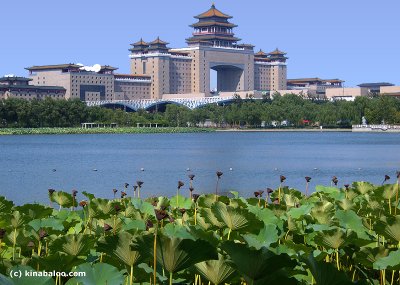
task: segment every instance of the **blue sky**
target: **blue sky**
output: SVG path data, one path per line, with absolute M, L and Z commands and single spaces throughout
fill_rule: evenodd
M 237 36 L 247 43 L 255 44 L 256 51 L 260 48 L 268 52 L 278 47 L 288 53 L 288 78 L 306 77 L 339 78 L 346 81 L 344 86 L 353 86 L 363 82 L 373 82 L 386 81 L 400 85 L 399 69 L 400 65 L 400 24 L 398 13 L 400 9 L 400 0 L 363 1 L 351 0 L 320 1 L 312 0 L 299 1 L 289 0 L 274 1 L 254 0 L 241 1 L 225 0 L 215 0 L 215 4 L 218 9 L 234 17 L 231 21 L 240 26 L 235 31 Z M 17 5 L 12 1 L 5 1 L 1 5 L 0 75 L 8 74 L 27 75 L 25 67 L 35 65 L 80 62 L 90 66 L 96 63 L 113 65 L 120 68 L 119 73 L 129 72 L 128 45 L 140 38 L 149 41 L 159 36 L 170 43 L 170 47 L 185 47 L 185 38 L 189 37 L 192 31 L 188 25 L 195 22 L 194 16 L 208 9 L 213 1 L 195 0 L 155 0 L 151 1 L 119 0 L 112 1 L 96 0 L 71 0 L 67 1 L 41 0 L 37 1 L 19 0 Z

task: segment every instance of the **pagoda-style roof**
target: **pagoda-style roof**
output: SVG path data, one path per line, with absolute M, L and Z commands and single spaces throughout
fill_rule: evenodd
M 149 43 L 151 45 L 166 45 L 170 43 L 163 41 L 162 41 L 158 36 L 157 39 Z
M 190 25 L 190 27 L 195 27 L 193 28 L 200 27 L 218 26 L 220 26 L 229 28 L 233 28 L 238 26 L 232 23 L 226 22 L 208 21 L 203 21 L 201 22 L 200 22 Z
M 287 53 L 280 51 L 277 47 L 275 50 L 267 54 L 272 55 L 284 55 Z
M 316 77 L 314 78 L 303 78 L 291 79 L 287 79 L 287 83 L 290 84 L 302 84 L 313 83 L 317 82 L 320 83 L 324 82 L 333 83 L 342 83 L 345 81 L 338 79 L 323 79 Z
M 260 57 L 266 57 L 269 55 L 260 49 L 259 52 L 255 53 L 255 56 Z
M 200 19 L 215 17 L 223 18 L 228 19 L 232 18 L 233 17 L 221 12 L 220 10 L 216 9 L 215 5 L 213 3 L 211 7 L 211 8 L 205 12 L 199 15 L 195 16 L 195 18 Z
M 139 41 L 131 44 L 133 46 L 148 46 L 149 44 L 147 42 L 143 41 L 142 37 Z
M 386 82 L 380 82 L 376 83 L 363 83 L 356 86 L 363 87 L 365 87 L 369 88 L 385 86 L 394 86 L 394 84 Z
M 67 90 L 63 87 L 57 86 L 46 86 L 28 85 L 1 85 L 0 83 L 0 89 L 3 90 L 17 90 L 22 89 L 20 90 L 41 91 L 52 91 L 50 90 L 59 91 L 65 91 Z
M 151 76 L 150 75 L 138 74 L 114 74 L 114 77 L 118 79 L 121 78 L 130 78 L 135 79 L 133 78 L 147 79 L 151 79 Z
M 107 65 L 102 65 L 101 67 L 101 71 L 105 70 L 109 70 L 113 71 L 118 69 L 118 68 Z
M 17 82 L 28 82 L 33 80 L 34 79 L 24 77 L 14 76 L 5 76 L 0 78 L 0 82 L 10 82 L 12 81 Z
M 230 36 L 211 35 L 200 35 L 186 39 L 187 42 L 199 42 L 211 40 L 222 40 L 226 41 L 235 42 L 242 40 L 241 39 L 236 37 Z
M 68 63 L 70 64 L 65 64 L 49 65 L 35 66 L 24 68 L 30 71 L 39 70 L 57 69 L 78 69 L 82 67 L 82 66 L 72 63 Z
M 271 58 L 265 57 L 255 57 L 254 60 L 258 62 L 271 62 Z

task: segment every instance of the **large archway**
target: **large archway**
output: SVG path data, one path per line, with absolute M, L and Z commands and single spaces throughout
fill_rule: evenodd
M 219 64 L 213 63 L 215 64 L 210 64 L 210 75 L 214 73 L 211 70 L 215 71 L 214 76 L 216 71 L 216 84 L 217 92 L 232 92 L 239 91 L 243 90 L 244 86 L 244 73 L 243 75 L 244 67 L 241 65 Z M 215 79 L 210 78 L 210 84 L 215 85 Z
M 163 101 L 161 102 L 157 102 L 152 104 L 145 109 L 147 111 L 151 113 L 158 112 L 165 112 L 166 110 L 167 105 L 174 104 L 172 105 L 182 106 L 187 108 L 187 107 L 183 105 L 173 101 Z
M 122 110 L 126 112 L 136 112 L 136 110 L 132 107 L 128 105 L 121 103 L 108 103 L 100 105 L 100 107 L 109 109 L 118 110 Z

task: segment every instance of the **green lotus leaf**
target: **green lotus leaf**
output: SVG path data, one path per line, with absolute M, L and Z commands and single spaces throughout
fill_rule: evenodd
M 200 239 L 208 242 L 217 248 L 219 243 L 219 238 L 214 231 L 206 231 L 201 228 L 201 226 L 196 225 L 198 226 L 191 225 L 193 226 L 188 226 L 189 231 L 191 236 L 196 240 Z
M 319 245 L 331 249 L 337 249 L 343 246 L 346 242 L 346 237 L 347 239 L 345 232 L 338 228 L 336 229 L 321 232 L 317 234 L 314 238 L 314 242 Z
M 89 201 L 93 200 L 94 198 L 95 200 L 95 195 L 85 191 L 82 191 L 82 195 L 83 195 L 88 198 Z
M 93 265 L 89 263 L 84 263 L 74 268 L 73 272 L 81 272 L 85 274 L 85 276 L 78 276 L 71 279 L 65 285 L 77 285 L 75 284 L 84 285 L 95 285 L 112 284 L 119 285 L 124 284 L 124 280 L 125 276 L 123 271 L 119 271 L 116 267 L 105 263 L 97 263 Z
M 314 188 L 316 189 L 315 193 L 318 194 L 318 193 L 334 199 L 336 200 L 340 200 L 344 198 L 345 198 L 345 194 L 335 187 L 329 187 L 318 185 Z
M 54 240 L 49 244 L 49 248 L 51 252 L 55 253 L 56 252 L 61 252 L 66 254 L 70 256 L 79 257 L 85 257 L 89 255 L 90 251 L 94 246 L 95 241 L 93 236 L 89 235 L 79 234 L 68 234 L 70 235 L 65 235 L 58 238 Z
M 315 203 L 311 211 L 311 216 L 320 224 L 324 224 L 328 225 L 332 224 L 335 211 L 334 206 L 331 202 L 327 201 L 322 201 Z
M 63 222 L 61 220 L 51 217 L 50 218 L 38 219 L 33 220 L 28 223 L 28 225 L 32 227 L 35 231 L 39 231 L 42 228 L 49 228 L 53 230 L 60 231 L 64 230 Z
M 277 224 L 282 221 L 274 214 L 274 213 L 271 209 L 265 208 L 261 208 L 257 206 L 251 206 L 251 204 L 248 208 L 248 211 L 254 214 L 258 219 L 262 221 L 266 224 Z
M 191 209 L 192 205 L 193 205 L 193 201 L 189 198 L 184 197 L 180 195 L 176 196 L 175 196 L 170 199 L 170 204 L 172 208 L 177 208 L 182 209 L 180 208 L 187 209 Z
M 218 228 L 225 228 L 225 223 L 218 220 L 216 216 L 214 214 L 211 209 L 207 208 L 200 208 L 199 211 L 200 216 L 198 220 L 198 221 L 201 226 L 202 222 L 201 217 L 204 219 L 205 225 L 206 226 L 208 225 L 217 227 Z
M 56 203 L 60 206 L 60 210 L 62 207 L 67 208 L 72 207 L 73 199 L 72 195 L 69 193 L 61 191 L 56 191 L 52 193 L 50 197 L 51 201 Z
M 290 208 L 290 210 L 288 210 L 288 215 L 294 219 L 296 220 L 303 219 L 305 215 L 309 215 L 313 206 L 314 205 L 308 204 L 304 204 L 306 205 L 302 205 L 298 208 Z
M 318 261 L 314 258 L 312 254 L 310 254 L 307 259 L 304 260 L 308 267 L 315 280 L 317 285 L 346 285 L 355 284 L 348 277 L 345 273 L 337 270 L 332 264 L 322 261 Z M 356 284 L 364 284 L 364 282 L 359 282 Z
M 194 265 L 196 269 L 199 274 L 208 281 L 215 285 L 224 284 L 228 282 L 235 276 L 236 272 L 235 266 L 234 266 L 233 262 L 228 259 L 226 259 L 223 255 L 219 254 L 218 256 L 218 260 L 212 260 L 201 262 Z
M 386 200 L 395 198 L 397 190 L 397 186 L 394 185 L 396 184 L 385 184 L 375 189 L 374 190 L 373 194 L 371 195 L 374 199 L 378 201 L 382 200 Z
M 308 246 L 304 244 L 299 244 L 295 243 L 291 240 L 285 240 L 283 244 L 278 245 L 276 248 L 270 249 L 272 251 L 276 254 L 280 254 L 284 253 L 290 255 L 288 256 L 292 256 L 296 257 L 304 255 L 308 256 L 309 254 L 313 252 L 313 248 Z
M 11 210 L 14 205 L 15 204 L 11 201 L 8 201 L 4 196 L 0 196 L 0 213 L 7 213 L 11 212 Z
M 216 202 L 216 198 L 215 194 L 208 194 L 206 195 L 202 195 L 198 198 L 197 203 L 199 208 L 211 208 L 212 205 Z M 230 203 L 230 199 L 228 197 L 224 196 L 219 196 L 218 199 L 218 201 L 224 203 L 224 204 L 228 204 Z
M 248 284 L 256 285 L 275 284 L 297 284 L 296 280 L 288 277 L 288 269 L 292 269 L 296 266 L 296 262 L 290 259 L 289 255 L 283 254 L 277 255 L 263 246 L 260 250 L 250 249 L 244 244 L 235 243 L 230 241 L 222 243 L 221 248 L 230 256 L 236 267 Z
M 171 224 L 173 223 L 168 223 L 170 224 L 165 225 L 162 231 L 164 235 L 168 236 L 168 237 L 172 238 L 177 237 L 175 238 L 190 239 L 195 240 L 195 239 L 191 234 L 186 226 Z
M 5 285 L 53 285 L 56 283 L 55 282 L 51 276 L 43 276 L 44 272 L 37 272 L 31 267 L 23 265 L 18 265 L 11 268 L 12 272 L 21 272 L 21 276 L 20 278 L 18 277 L 8 278 L 1 274 L 0 275 L 0 284 Z M 29 276 L 25 275 L 25 272 L 29 272 L 31 274 L 36 274 L 39 276 Z
M 154 208 L 153 205 L 138 198 L 132 198 L 131 201 L 132 205 L 144 215 L 151 216 L 155 216 Z
M 275 225 L 271 224 L 266 224 L 263 229 L 261 229 L 258 235 L 252 234 L 247 234 L 243 235 L 244 240 L 245 240 L 250 247 L 253 247 L 258 250 L 262 248 L 263 247 L 267 248 L 272 244 L 278 241 L 279 236 L 278 235 L 278 231 Z
M 355 206 L 353 202 L 349 199 L 344 199 L 336 201 L 336 203 L 341 209 L 346 210 L 350 210 L 354 208 Z
M 10 223 L 13 229 L 19 228 L 23 226 L 27 219 L 25 216 L 18 211 L 13 211 L 12 215 L 11 216 Z
M 374 229 L 377 233 L 382 235 L 391 240 L 396 242 L 396 244 L 400 242 L 400 217 L 398 214 L 397 216 L 383 217 L 375 224 Z
M 369 230 L 363 226 L 362 218 L 357 215 L 354 211 L 350 210 L 345 211 L 343 210 L 337 210 L 335 214 L 335 216 L 338 220 L 341 227 L 348 230 L 352 230 L 356 232 L 359 237 L 362 237 L 368 239 L 368 235 L 365 233 Z
M 380 258 L 373 264 L 373 268 L 379 270 L 389 269 L 390 270 L 400 270 L 400 249 L 398 249 L 395 251 L 390 252 L 388 256 Z
M 263 224 L 257 220 L 254 214 L 245 209 L 235 208 L 231 206 L 228 206 L 221 202 L 217 202 L 212 205 L 211 210 L 217 219 L 221 222 L 228 228 L 233 231 L 237 231 L 239 230 L 257 232 L 262 228 Z
M 145 221 L 141 220 L 134 219 L 128 218 L 121 218 L 121 219 L 124 223 L 122 227 L 122 230 L 127 231 L 134 230 L 138 231 L 142 231 L 146 230 L 146 226 Z
M 375 189 L 374 185 L 368 182 L 360 181 L 362 182 L 354 182 L 352 185 L 352 189 L 353 187 L 354 191 L 358 192 L 358 193 L 363 195 L 373 191 Z
M 168 198 L 164 197 L 158 197 L 157 202 L 157 204 L 155 208 L 158 209 L 163 209 L 161 208 L 165 209 L 169 207 L 170 205 L 170 200 Z
M 230 206 L 237 208 L 247 208 L 248 206 L 248 204 L 246 200 L 242 198 L 236 198 L 238 199 L 232 198 L 234 199 L 230 199 L 229 207 Z
M 88 212 L 90 217 L 95 218 L 101 218 L 105 219 L 109 217 L 113 214 L 115 214 L 115 212 L 114 203 L 110 200 L 98 198 L 93 198 L 95 199 L 92 199 L 88 206 Z
M 76 256 L 71 255 L 61 252 L 57 252 L 44 256 L 38 256 L 37 254 L 33 254 L 29 265 L 32 265 L 33 267 L 48 271 L 53 271 L 66 272 L 71 271 L 73 267 L 86 262 L 82 259 L 76 258 Z
M 180 271 L 200 262 L 213 259 L 217 260 L 218 256 L 214 247 L 206 241 L 200 240 L 193 241 L 195 240 L 168 237 L 159 235 L 157 241 L 157 260 L 166 271 L 173 273 Z
M 361 248 L 361 250 L 355 253 L 355 260 L 366 267 L 370 269 L 374 268 L 373 267 L 373 264 L 380 259 L 387 256 L 389 253 L 389 249 L 386 248 L 382 246 L 378 247 L 372 248 L 367 247 Z
M 52 208 L 37 204 L 26 204 L 22 206 L 15 207 L 15 209 L 26 216 L 31 220 L 44 218 L 49 216 L 52 214 L 53 210 Z

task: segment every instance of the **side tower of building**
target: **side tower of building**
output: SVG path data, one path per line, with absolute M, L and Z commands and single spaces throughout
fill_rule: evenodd
M 261 50 L 255 54 L 255 71 L 254 75 L 255 81 L 255 89 L 259 91 L 267 92 L 279 90 L 283 90 L 287 88 L 287 69 L 286 62 L 287 58 L 285 53 L 277 49 L 269 53 L 266 53 Z
M 170 55 L 168 51 L 167 42 L 163 41 L 159 38 L 149 43 L 147 43 L 142 40 L 133 44 L 133 48 L 130 49 L 131 53 L 130 57 L 131 59 L 131 72 L 133 75 L 138 74 L 149 76 L 151 77 L 150 98 L 153 99 L 161 99 L 163 94 L 170 93 Z

